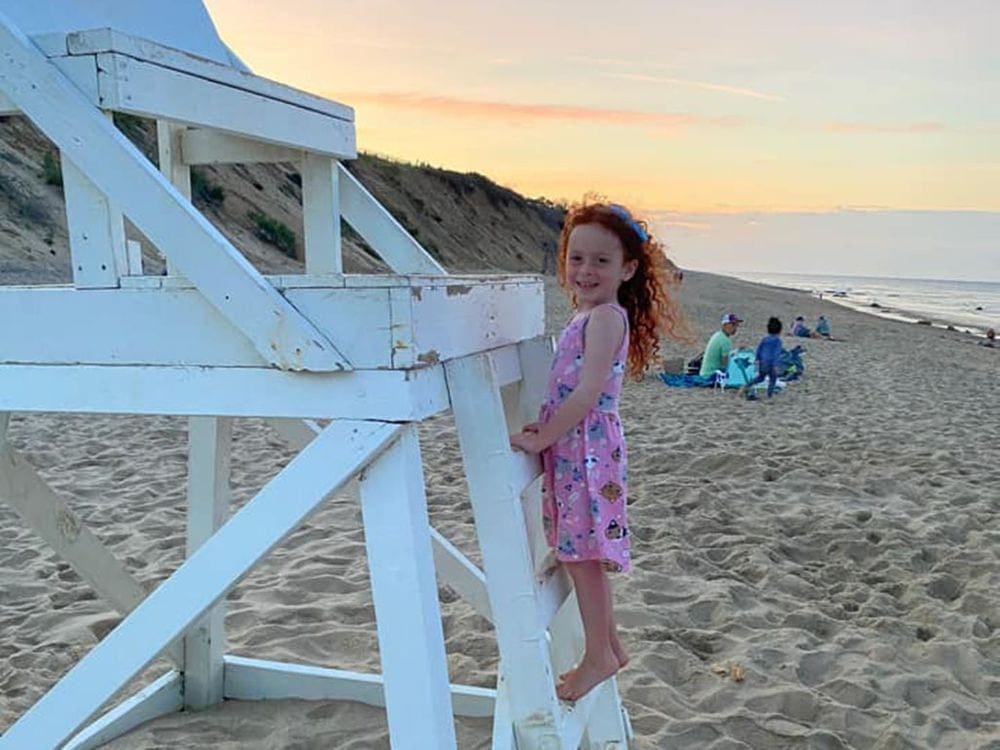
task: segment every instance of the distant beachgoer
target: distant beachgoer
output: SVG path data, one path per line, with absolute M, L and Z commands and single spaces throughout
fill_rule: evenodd
M 986 338 L 982 341 L 979 342 L 979 345 L 984 347 L 995 348 L 997 347 L 996 336 L 996 332 L 994 328 L 989 328 L 986 332 Z
M 731 339 L 735 334 L 742 320 L 735 313 L 728 313 L 722 316 L 720 330 L 716 331 L 709 340 L 705 348 L 699 373 L 704 378 L 712 375 L 718 370 L 725 370 L 728 364 L 728 358 L 732 348 L 732 343 Z
M 575 701 L 621 669 L 629 659 L 620 642 L 614 619 L 609 572 L 627 572 L 631 565 L 627 504 L 627 451 L 617 404 L 625 374 L 638 379 L 657 354 L 661 334 L 684 341 L 687 337 L 677 298 L 672 294 L 661 245 L 627 209 L 617 204 L 586 202 L 570 208 L 559 239 L 557 265 L 559 282 L 569 293 L 575 314 L 560 335 L 539 420 L 510 436 L 510 446 L 532 454 L 541 454 L 543 470 L 542 513 L 547 541 L 574 584 L 584 632 L 586 646 L 579 665 L 560 676 L 555 695 L 564 700 Z
M 756 357 L 758 368 L 758 373 L 755 379 L 745 385 L 746 398 L 752 398 L 752 387 L 768 379 L 767 396 L 771 397 L 774 392 L 778 377 L 779 364 L 782 350 L 782 342 L 780 336 L 782 325 L 781 321 L 776 317 L 770 317 L 767 324 L 767 335 L 762 338 L 756 350 Z

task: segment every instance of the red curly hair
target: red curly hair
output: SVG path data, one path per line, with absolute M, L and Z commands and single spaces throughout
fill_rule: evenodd
M 628 209 L 588 196 L 583 201 L 568 208 L 559 240 L 557 259 L 557 278 L 569 294 L 574 308 L 577 303 L 576 296 L 567 286 L 567 253 L 570 234 L 575 227 L 587 224 L 598 224 L 616 235 L 624 250 L 624 262 L 637 261 L 636 271 L 630 279 L 622 283 L 618 290 L 618 302 L 627 312 L 630 332 L 627 371 L 632 378 L 641 379 L 647 367 L 658 358 L 661 335 L 674 340 L 690 343 L 695 338 L 672 290 L 679 282 L 679 276 L 669 269 L 663 246 L 651 235 L 645 221 L 634 219 Z

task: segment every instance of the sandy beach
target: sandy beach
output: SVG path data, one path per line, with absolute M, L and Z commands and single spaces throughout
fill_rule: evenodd
M 666 388 L 655 376 L 626 386 L 622 413 L 630 445 L 630 505 L 635 571 L 615 582 L 618 620 L 633 662 L 620 674 L 620 687 L 636 736 L 633 748 L 758 749 L 1000 750 L 1000 351 L 979 347 L 965 334 L 875 318 L 794 292 L 707 274 L 687 273 L 682 296 L 703 342 L 726 311 L 746 319 L 736 343 L 755 347 L 769 315 L 813 321 L 823 311 L 841 341 L 806 340 L 806 376 L 771 401 L 745 402 L 731 392 Z M 184 547 L 186 424 L 185 419 L 15 414 L 8 438 L 144 584 L 153 587 L 181 563 Z M 358 501 L 349 493 L 331 502 L 236 588 L 227 600 L 229 653 L 377 672 L 379 663 Z M 120 620 L 5 504 L 0 504 L 0 727 L 6 728 Z M 358 704 L 286 701 L 271 703 L 228 702 L 211 710 L 163 717 L 105 746 L 111 750 L 387 748 L 388 734 L 383 711 Z M 479 559 L 451 420 L 442 416 L 422 429 L 431 523 L 474 559 Z M 493 687 L 497 655 L 491 627 L 448 589 L 440 594 L 452 681 Z M 257 419 L 235 424 L 233 468 L 234 508 L 245 502 L 292 457 L 277 434 Z M 460 748 L 489 748 L 490 721 L 458 719 Z M 553 286 L 548 292 L 548 329 L 558 331 L 569 308 Z M 693 356 L 696 348 L 669 346 L 664 354 Z

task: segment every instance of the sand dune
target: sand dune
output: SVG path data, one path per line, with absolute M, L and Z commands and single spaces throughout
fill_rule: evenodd
M 754 346 L 769 315 L 814 317 L 822 309 L 845 342 L 807 341 L 806 377 L 769 402 L 743 402 L 730 393 L 669 389 L 652 377 L 626 388 L 622 411 L 630 443 L 635 572 L 616 582 L 619 619 L 633 661 L 619 679 L 640 748 L 855 748 L 1000 749 L 1000 432 L 1000 353 L 977 347 L 962 334 L 876 319 L 795 293 L 702 274 L 688 274 L 684 292 L 691 316 L 706 337 L 722 312 L 734 310 L 748 320 L 738 341 Z M 183 559 L 186 436 L 184 419 L 17 415 L 9 437 L 141 581 L 154 586 Z M 352 669 L 379 669 L 358 502 L 347 492 L 297 531 L 228 597 L 230 652 Z M 0 507 L 0 728 L 7 726 L 119 620 L 4 504 Z M 161 718 L 106 746 L 120 750 L 185 747 L 243 748 L 387 748 L 384 712 L 353 704 L 286 701 L 266 704 L 231 702 L 207 711 Z M 432 523 L 476 559 L 471 514 L 456 467 L 458 451 L 450 420 L 441 418 L 422 429 Z M 496 649 L 489 625 L 449 591 L 441 591 L 451 679 L 489 687 L 495 680 Z M 258 420 L 237 420 L 234 441 L 234 504 L 242 504 L 291 457 L 278 436 Z M 489 721 L 458 720 L 461 748 L 489 748 Z M 565 301 L 550 291 L 549 327 L 556 330 L 567 312 Z M 745 671 L 742 681 L 732 680 L 733 666 Z

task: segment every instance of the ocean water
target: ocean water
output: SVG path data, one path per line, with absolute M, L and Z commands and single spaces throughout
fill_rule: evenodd
M 817 296 L 822 293 L 823 299 L 879 316 L 912 322 L 927 321 L 940 325 L 951 325 L 959 329 L 982 334 L 988 327 L 1000 328 L 1000 282 L 983 282 L 821 275 L 746 272 L 732 275 L 745 280 L 808 291 Z

